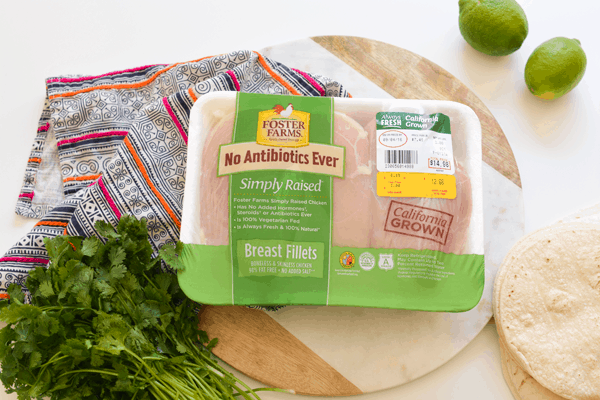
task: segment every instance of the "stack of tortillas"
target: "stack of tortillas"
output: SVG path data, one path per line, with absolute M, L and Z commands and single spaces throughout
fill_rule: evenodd
M 515 398 L 524 400 L 545 399 L 551 400 L 560 399 L 600 399 L 600 225 L 595 223 L 569 222 L 554 225 L 529 234 L 513 247 L 505 259 L 497 275 L 494 291 L 494 315 L 500 339 L 504 376 Z

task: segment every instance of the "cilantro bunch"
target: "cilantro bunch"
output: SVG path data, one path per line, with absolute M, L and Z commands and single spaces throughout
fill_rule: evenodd
M 0 377 L 8 393 L 17 392 L 20 399 L 48 397 L 55 400 L 86 399 L 210 399 L 259 398 L 254 392 L 215 362 L 209 350 L 217 343 L 214 338 L 209 344 L 206 333 L 198 329 L 198 319 L 194 304 L 182 293 L 175 275 L 161 269 L 161 259 L 176 269 L 180 266 L 177 256 L 182 246 L 164 246 L 157 258 L 152 257 L 153 250 L 148 240 L 145 220 L 139 221 L 130 216 L 123 216 L 116 231 L 107 223 L 98 222 L 95 227 L 106 240 L 106 244 L 96 237 L 85 238 L 64 236 L 44 240 L 51 260 L 47 268 L 39 267 L 30 272 L 26 285 L 31 297 L 30 305 L 25 303 L 25 294 L 16 283 L 9 287 L 10 300 L 0 301 L 0 319 L 8 324 L 0 333 Z

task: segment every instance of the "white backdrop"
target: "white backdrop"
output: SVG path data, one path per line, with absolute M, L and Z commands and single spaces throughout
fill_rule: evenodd
M 180 62 L 238 49 L 254 50 L 304 37 L 324 35 L 351 35 L 379 40 L 407 49 L 431 60 L 457 77 L 478 95 L 495 116 L 512 146 L 520 170 L 523 188 L 526 232 L 542 227 L 580 209 L 600 203 L 600 128 L 600 97 L 593 95 L 600 87 L 600 27 L 596 18 L 600 13 L 600 3 L 590 0 L 519 0 L 528 17 L 529 34 L 521 49 L 510 56 L 495 58 L 476 52 L 462 39 L 458 27 L 458 1 L 442 0 L 412 1 L 319 1 L 277 2 L 260 0 L 204 1 L 96 1 L 10 2 L 3 0 L 0 18 L 0 78 L 2 95 L 0 99 L 0 179 L 3 193 L 0 197 L 0 255 L 32 227 L 36 221 L 15 216 L 14 208 L 45 95 L 44 79 L 49 76 L 72 74 L 94 75 L 148 64 Z M 355 397 L 360 400 L 389 399 L 512 399 L 502 377 L 495 328 L 489 325 L 472 343 L 447 364 L 418 380 L 391 390 Z M 541 42 L 556 36 L 580 39 L 588 58 L 587 72 L 577 88 L 562 98 L 551 102 L 540 100 L 529 94 L 524 83 L 523 72 L 528 56 Z M 264 394 L 265 399 L 299 399 L 291 395 Z M 0 393 L 0 399 L 17 398 Z

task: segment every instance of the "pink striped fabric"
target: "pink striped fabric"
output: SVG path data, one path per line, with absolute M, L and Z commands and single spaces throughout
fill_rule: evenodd
M 292 68 L 292 70 L 293 70 L 300 74 L 312 84 L 319 92 L 321 96 L 325 96 L 327 94 L 326 93 L 323 87 L 315 80 L 306 73 L 302 71 Z
M 57 143 L 57 147 L 63 145 L 67 143 L 73 143 L 84 140 L 96 138 L 100 137 L 113 136 L 125 136 L 127 135 L 127 131 L 112 131 L 108 132 L 105 132 L 89 134 L 80 137 L 62 140 Z
M 0 262 L 16 262 L 35 263 L 48 264 L 49 260 L 45 259 L 38 258 L 20 257 L 2 257 L 4 258 L 0 258 Z
M 19 197 L 25 197 L 31 199 L 34 197 L 34 192 L 30 192 L 32 193 L 23 193 L 19 194 L 18 198 Z
M 233 71 L 229 70 L 225 72 L 231 77 L 233 81 L 237 91 L 239 92 L 240 90 L 240 86 L 239 82 L 236 77 Z
M 177 119 L 166 97 L 164 98 L 163 99 L 163 103 L 169 114 L 171 118 L 177 127 L 186 144 L 188 143 L 188 137 L 183 128 Z
M 121 214 L 113 200 L 109 194 L 102 180 L 102 176 L 97 180 L 99 187 L 100 187 L 103 194 L 110 206 L 113 211 L 119 220 L 121 218 Z

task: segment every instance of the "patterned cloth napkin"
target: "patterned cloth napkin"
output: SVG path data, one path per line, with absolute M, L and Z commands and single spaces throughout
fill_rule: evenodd
M 150 241 L 156 252 L 163 244 L 178 241 L 185 183 L 189 113 L 198 96 L 214 91 L 236 91 L 275 94 L 346 97 L 350 96 L 341 84 L 328 78 L 295 70 L 251 51 L 239 51 L 188 62 L 166 65 L 152 65 L 94 76 L 72 76 L 47 79 L 47 96 L 16 208 L 17 214 L 33 218 L 41 218 L 34 228 L 0 259 L 0 297 L 5 297 L 6 290 L 12 282 L 24 285 L 29 269 L 49 263 L 43 239 L 63 234 L 86 236 L 98 235 L 93 226 L 97 220 L 104 220 L 116 226 L 121 215 L 128 214 L 147 219 Z

